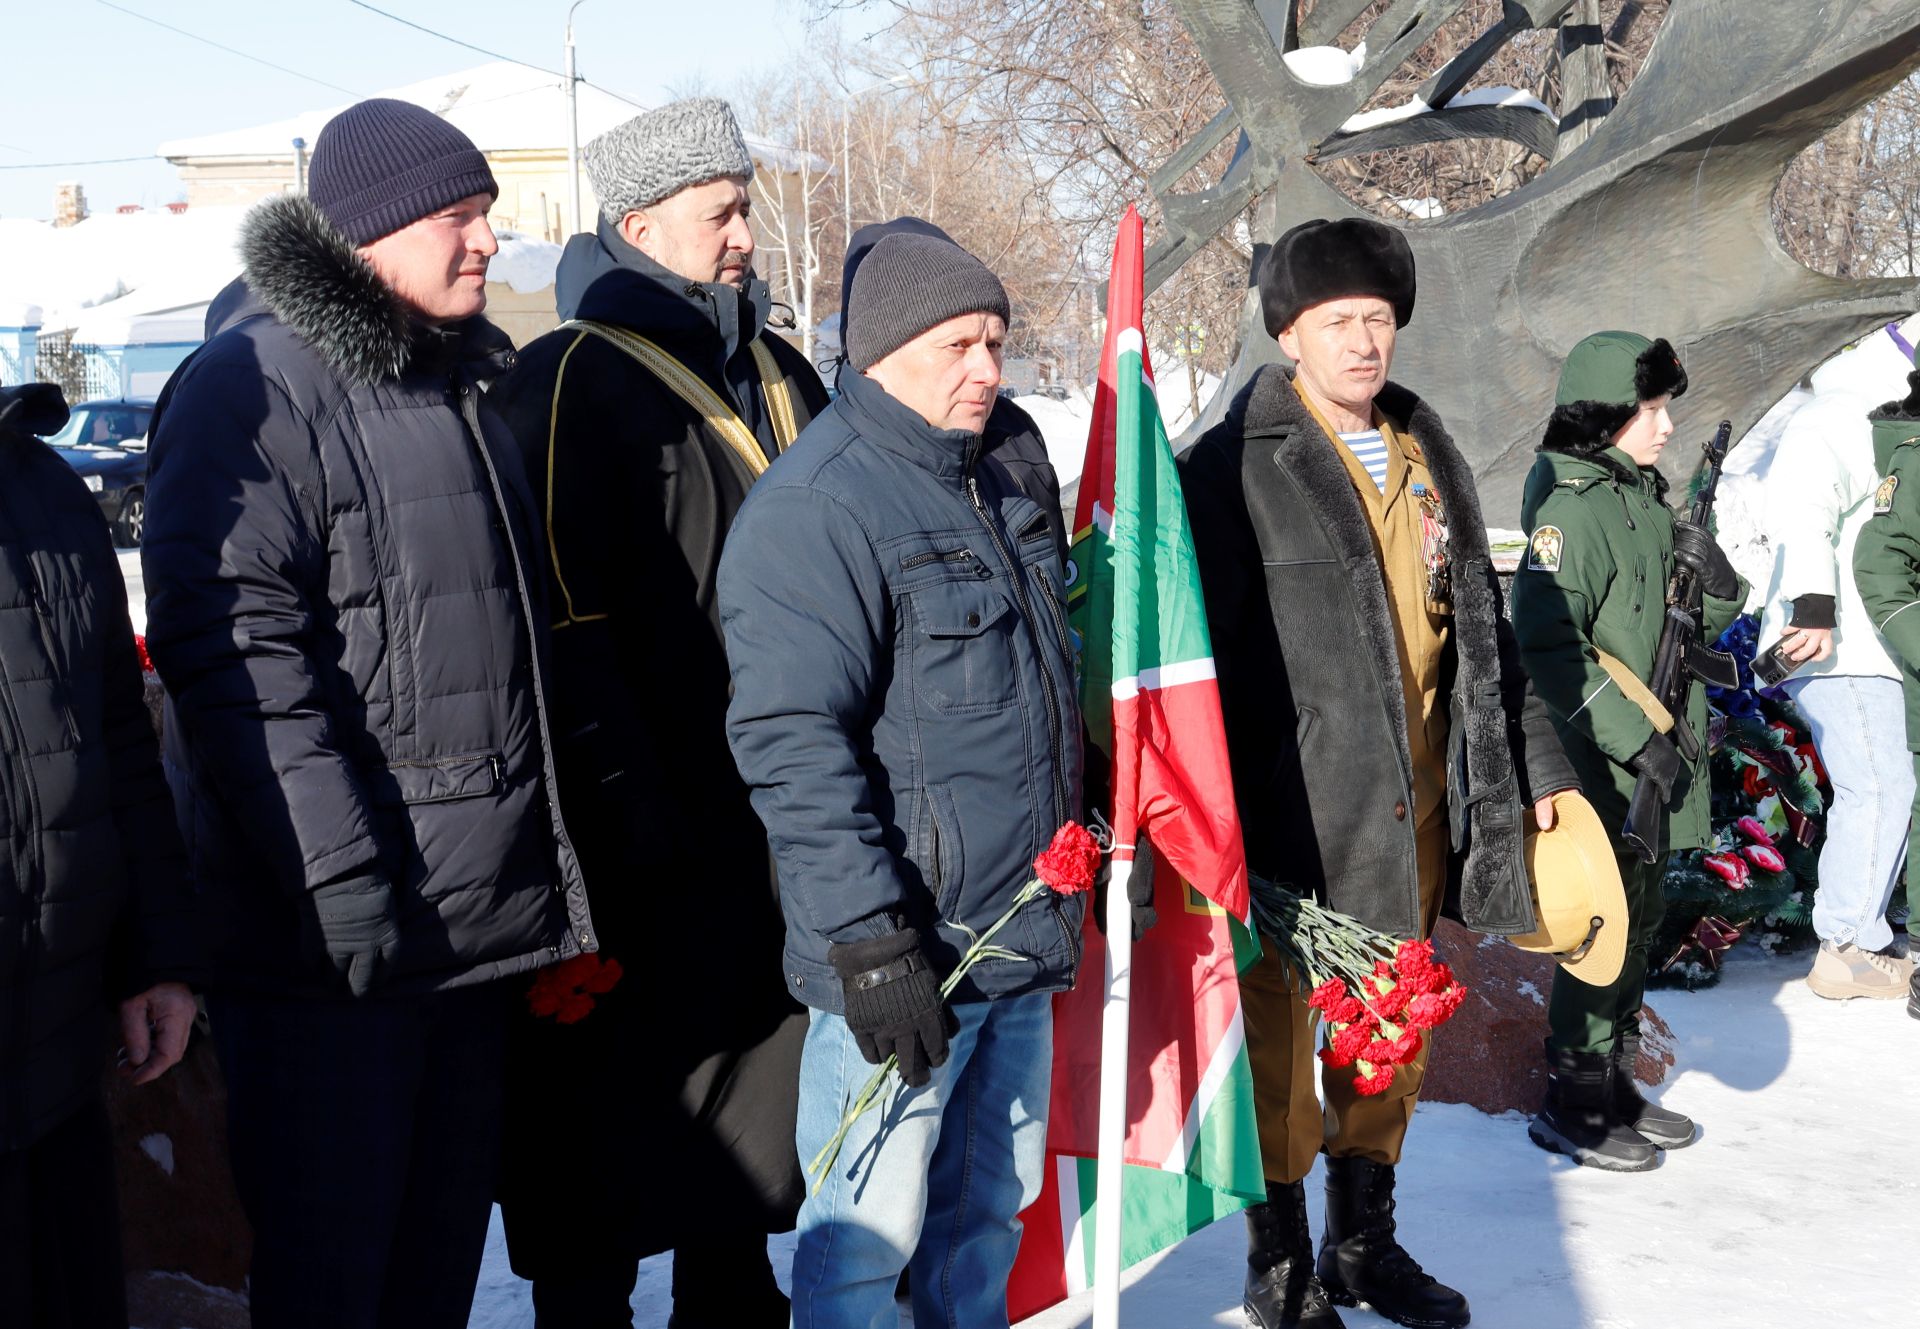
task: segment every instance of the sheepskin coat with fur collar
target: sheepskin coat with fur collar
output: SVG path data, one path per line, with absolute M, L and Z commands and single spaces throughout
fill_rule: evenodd
M 220 920 L 213 984 L 311 995 L 346 991 L 326 952 L 316 891 L 395 918 L 400 933 L 382 991 L 424 992 L 523 973 L 594 946 L 582 880 L 559 812 L 547 719 L 544 597 L 533 508 L 512 438 L 480 401 L 480 384 L 507 365 L 511 343 L 481 317 L 442 330 L 417 327 L 391 289 L 306 198 L 267 202 L 248 217 L 241 241 L 246 274 L 214 303 L 207 342 L 174 374 L 158 406 L 149 455 L 149 521 L 143 551 L 151 652 L 167 690 L 166 763 L 208 918 Z
M 1408 937 L 1421 930 L 1411 766 L 1394 622 L 1368 522 L 1336 444 L 1312 418 L 1280 366 L 1262 369 L 1183 460 L 1183 479 L 1203 581 L 1249 865 L 1255 873 L 1316 896 L 1371 925 Z M 1376 401 L 1421 447 L 1448 520 L 1454 616 L 1442 681 L 1448 696 L 1449 912 L 1483 933 L 1522 934 L 1535 926 L 1522 849 L 1533 799 L 1578 783 L 1521 669 L 1491 564 L 1472 474 L 1435 413 L 1415 395 L 1390 383 Z

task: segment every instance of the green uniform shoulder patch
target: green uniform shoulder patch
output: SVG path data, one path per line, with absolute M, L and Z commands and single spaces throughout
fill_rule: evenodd
M 1888 515 L 1892 510 L 1895 495 L 1899 484 L 1899 476 L 1890 474 L 1881 479 L 1874 495 L 1873 515 Z
M 1551 525 L 1542 525 L 1533 532 L 1529 541 L 1528 570 L 1553 573 L 1560 571 L 1564 542 L 1563 533 L 1559 527 Z

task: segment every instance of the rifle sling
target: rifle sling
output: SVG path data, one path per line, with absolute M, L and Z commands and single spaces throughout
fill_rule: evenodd
M 1675 722 L 1672 714 L 1630 667 L 1616 657 L 1595 647 L 1595 654 L 1599 663 L 1627 699 L 1633 702 L 1641 709 L 1658 733 L 1667 734 L 1674 730 Z

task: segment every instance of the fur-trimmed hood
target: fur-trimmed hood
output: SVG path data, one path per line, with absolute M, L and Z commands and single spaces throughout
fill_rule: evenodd
M 410 371 L 479 360 L 480 377 L 502 371 L 512 342 L 481 315 L 441 329 L 414 320 L 399 297 L 309 199 L 298 195 L 271 200 L 256 207 L 243 222 L 239 246 L 245 269 L 243 278 L 220 296 L 209 310 L 208 337 L 247 318 L 267 313 L 305 341 L 336 373 L 351 381 L 368 385 L 398 379 Z

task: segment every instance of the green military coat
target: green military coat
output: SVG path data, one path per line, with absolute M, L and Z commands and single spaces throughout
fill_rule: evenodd
M 1875 493 L 1873 513 L 1856 540 L 1853 562 L 1854 580 L 1869 617 L 1903 670 L 1908 748 L 1920 753 L 1920 419 L 1884 409 L 1872 416 L 1875 465 L 1881 479 Z
M 1521 517 L 1530 539 L 1514 581 L 1510 614 L 1522 657 L 1538 696 L 1544 701 L 1589 801 L 1611 831 L 1623 825 L 1636 777 L 1628 764 L 1655 730 L 1638 704 L 1626 697 L 1598 661 L 1599 650 L 1614 656 L 1642 680 L 1650 679 L 1664 616 L 1664 598 L 1673 568 L 1673 514 L 1663 502 L 1664 482 L 1655 470 L 1639 468 L 1618 448 L 1580 454 L 1540 451 L 1525 485 Z M 1680 776 L 1668 814 L 1668 843 L 1673 850 L 1701 846 L 1710 838 L 1705 688 L 1695 685 L 1687 716 L 1704 749 L 1694 769 Z M 1738 599 L 1704 601 L 1704 637 L 1714 639 L 1736 618 L 1747 590 L 1743 581 Z

